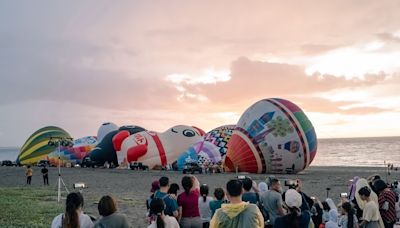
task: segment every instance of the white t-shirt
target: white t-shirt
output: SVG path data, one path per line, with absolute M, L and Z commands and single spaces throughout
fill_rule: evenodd
M 363 212 L 363 220 L 365 220 L 369 222 L 372 221 L 379 221 L 380 212 L 379 211 L 378 207 L 375 202 L 371 200 L 372 201 L 367 202 L 365 205 Z
M 179 224 L 175 218 L 173 217 L 171 217 L 167 215 L 165 215 L 163 219 L 165 224 L 165 228 L 180 228 Z M 157 228 L 157 224 L 156 221 L 154 221 L 147 227 L 150 228 Z
M 88 215 L 87 215 L 82 212 L 79 215 L 80 228 L 91 228 L 93 227 L 93 223 Z M 62 226 L 62 219 L 64 216 L 64 214 L 60 214 L 53 219 L 52 223 L 51 228 L 61 228 Z
M 211 219 L 211 212 L 209 204 L 213 199 L 213 198 L 208 196 L 206 199 L 206 202 L 203 201 L 203 197 L 201 195 L 198 199 L 198 204 L 199 208 L 200 216 L 202 220 L 202 222 L 209 222 Z

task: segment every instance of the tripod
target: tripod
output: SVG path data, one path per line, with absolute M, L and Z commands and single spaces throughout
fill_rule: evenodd
M 57 202 L 60 203 L 61 197 L 61 183 L 62 183 L 67 193 L 69 194 L 69 192 L 67 186 L 66 186 L 64 181 L 61 176 L 61 164 L 60 166 L 61 162 L 60 149 L 60 140 L 58 143 L 58 156 L 59 154 L 58 159 L 58 198 Z
M 67 193 L 69 193 L 67 186 L 66 186 L 64 181 L 61 176 L 61 155 L 60 146 L 62 145 L 66 147 L 72 147 L 73 143 L 72 142 L 73 139 L 68 137 L 61 137 L 57 136 L 53 137 L 51 135 L 48 144 L 50 146 L 57 146 L 58 158 L 58 201 L 57 199 L 58 203 L 61 201 L 61 185 L 62 183 Z

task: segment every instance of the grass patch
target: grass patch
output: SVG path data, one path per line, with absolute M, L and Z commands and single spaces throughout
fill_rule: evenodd
M 18 188 L 0 188 L 0 227 L 50 227 L 53 219 L 58 214 L 63 212 L 64 206 L 65 205 L 57 203 L 57 191 L 51 191 L 47 189 L 31 187 L 22 187 Z

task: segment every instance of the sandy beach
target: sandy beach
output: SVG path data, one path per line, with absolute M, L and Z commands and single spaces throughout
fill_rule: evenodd
M 114 169 L 106 169 L 62 168 L 61 172 L 64 181 L 70 191 L 73 191 L 72 184 L 79 182 L 84 182 L 88 187 L 83 192 L 85 199 L 85 206 L 84 211 L 97 217 L 97 203 L 101 196 L 108 194 L 115 196 L 118 200 L 119 211 L 125 214 L 128 218 L 133 227 L 147 227 L 145 220 L 145 212 L 146 214 L 145 201 L 150 193 L 151 182 L 159 178 L 164 175 L 170 178 L 171 183 L 180 183 L 183 174 L 179 172 L 169 171 L 138 171 Z M 355 176 L 366 177 L 373 174 L 379 174 L 382 178 L 386 179 L 386 173 L 384 168 L 372 167 L 311 167 L 306 170 L 296 175 L 275 175 L 282 180 L 282 185 L 284 179 L 294 179 L 298 178 L 303 180 L 303 186 L 304 192 L 311 196 L 316 196 L 321 199 L 326 199 L 326 187 L 331 188 L 329 196 L 338 202 L 340 192 L 347 192 L 347 181 Z M 43 185 L 39 167 L 34 167 L 34 174 L 31 187 L 25 185 L 25 176 L 23 167 L 0 167 L 1 178 L 0 179 L 0 187 L 20 187 L 25 186 L 32 189 L 44 188 L 53 189 L 55 200 L 57 196 L 57 168 L 50 168 L 50 185 L 45 187 Z M 237 177 L 235 173 L 227 173 L 225 174 L 206 174 L 196 175 L 201 184 L 209 184 L 211 195 L 215 187 L 225 187 L 227 180 Z M 264 181 L 268 175 L 254 174 L 247 174 L 257 182 Z M 394 171 L 388 176 L 389 182 L 400 179 L 399 171 Z M 66 193 L 64 187 L 62 195 L 65 199 Z

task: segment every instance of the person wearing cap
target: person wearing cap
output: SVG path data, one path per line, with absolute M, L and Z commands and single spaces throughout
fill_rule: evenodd
M 222 204 L 221 208 L 217 209 L 215 213 L 210 222 L 210 228 L 223 228 L 227 227 L 244 228 L 264 228 L 264 219 L 257 205 L 242 201 L 243 188 L 242 181 L 235 179 L 229 181 L 226 185 L 227 191 L 227 195 L 230 202 L 229 204 Z
M 282 188 L 280 182 L 277 178 L 273 177 L 269 179 L 269 183 L 270 189 L 265 193 L 261 195 L 260 199 L 260 203 L 262 204 L 265 211 L 268 212 L 268 216 L 269 220 L 268 224 L 273 225 L 275 221 L 275 219 L 279 216 L 283 216 L 284 214 L 282 197 L 281 192 L 282 192 Z
M 169 178 L 164 176 L 159 179 L 159 181 L 160 189 L 155 192 L 154 194 L 154 198 L 160 198 L 164 200 L 165 206 L 164 214 L 167 215 L 172 216 L 176 218 L 178 218 L 179 213 L 178 212 L 178 205 L 177 200 L 172 197 L 168 194 L 169 186 Z
M 304 211 L 302 213 L 300 208 L 302 204 L 302 196 L 294 189 L 290 189 L 286 191 L 285 199 L 285 203 L 288 209 L 288 213 L 284 216 L 276 218 L 273 228 L 308 228 L 310 220 L 310 216 L 309 212 Z
M 396 223 L 396 208 L 395 210 L 396 197 L 395 193 L 389 189 L 387 185 L 383 180 L 379 179 L 375 180 L 373 184 L 375 189 L 378 193 L 378 197 L 379 209 L 385 228 L 393 228 L 395 223 Z

